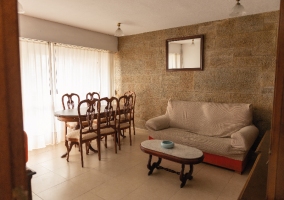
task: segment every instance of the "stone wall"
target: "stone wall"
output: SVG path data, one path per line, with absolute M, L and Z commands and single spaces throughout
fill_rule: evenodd
M 195 101 L 203 101 L 237 103 L 252 103 L 254 108 L 254 124 L 260 129 L 261 135 L 270 128 L 273 103 L 274 82 L 276 62 L 276 53 L 279 11 L 272 12 L 198 24 L 123 37 L 119 38 L 119 50 L 115 57 L 115 85 L 118 95 L 123 94 L 124 91 L 131 90 L 135 91 L 137 95 L 135 121 L 137 127 L 144 128 L 145 123 L 148 119 L 165 113 L 168 99 L 173 99 Z M 188 71 L 166 72 L 166 39 L 194 35 L 198 35 L 204 33 L 204 67 L 203 71 Z

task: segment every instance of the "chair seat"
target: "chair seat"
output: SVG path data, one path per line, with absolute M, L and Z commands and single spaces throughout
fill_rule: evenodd
M 87 126 L 88 126 L 88 122 L 87 121 L 83 121 L 82 123 L 84 127 Z
M 113 133 L 117 132 L 116 131 L 116 130 L 112 128 L 102 128 L 101 130 L 100 128 L 100 133 L 101 135 L 105 135 Z
M 68 128 L 73 129 L 75 129 L 77 127 L 78 123 L 76 122 L 67 122 L 66 124 Z
M 68 139 L 75 139 L 80 140 L 80 130 L 77 130 L 73 131 L 67 134 L 66 137 Z M 92 133 L 83 134 L 82 136 L 82 140 L 87 140 L 93 138 L 97 136 L 97 133 L 95 132 L 90 132 Z M 83 129 L 86 130 L 88 130 L 88 128 Z
M 120 129 L 125 129 L 130 127 L 130 125 L 127 121 L 126 123 L 120 123 Z

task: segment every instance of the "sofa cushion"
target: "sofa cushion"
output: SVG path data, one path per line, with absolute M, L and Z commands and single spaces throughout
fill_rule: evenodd
M 169 140 L 179 144 L 181 144 L 197 148 L 204 152 L 216 155 L 227 157 L 236 160 L 240 160 L 240 161 L 244 160 L 246 155 L 248 151 L 245 150 L 232 147 L 231 142 L 231 138 L 226 138 L 210 137 L 203 135 L 193 133 L 186 130 L 181 129 L 177 128 L 167 128 L 169 129 L 165 129 L 157 131 L 153 131 L 149 130 L 149 135 L 151 138 L 163 140 Z
M 155 117 L 148 120 L 147 121 L 145 125 L 148 130 L 160 130 L 165 129 L 170 127 L 169 120 L 168 116 L 166 115 L 160 115 L 162 116 Z
M 252 104 L 236 103 L 231 104 L 227 103 L 199 102 L 182 101 L 174 100 L 169 100 L 166 114 L 170 120 L 170 127 L 175 128 L 181 128 L 193 133 L 215 137 L 229 137 L 235 132 L 239 130 L 244 127 L 252 124 Z
M 248 150 L 250 149 L 256 139 L 258 135 L 259 131 L 254 125 L 250 125 L 250 126 L 243 127 L 243 128 L 236 132 L 231 135 L 231 146 L 234 148 L 236 148 L 247 151 Z

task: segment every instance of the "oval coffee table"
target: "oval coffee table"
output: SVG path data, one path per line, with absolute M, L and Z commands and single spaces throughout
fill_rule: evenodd
M 203 152 L 199 149 L 179 144 L 175 144 L 173 148 L 172 149 L 168 149 L 161 147 L 161 144 L 162 140 L 157 140 L 153 139 L 155 140 L 147 140 L 142 142 L 140 146 L 141 150 L 146 153 L 149 154 L 149 158 L 147 167 L 149 170 L 148 175 L 151 175 L 154 169 L 163 169 L 170 172 L 180 175 L 180 181 L 182 182 L 180 186 L 182 188 L 185 184 L 187 180 L 190 180 L 194 177 L 192 176 L 193 170 L 193 165 L 196 164 L 201 163 L 203 160 Z M 161 164 L 162 158 L 168 160 L 181 164 L 181 172 L 177 172 L 171 169 L 165 168 L 159 165 Z M 153 155 L 158 157 L 158 161 L 151 164 L 152 158 Z M 190 166 L 189 172 L 184 174 L 184 170 L 186 164 Z

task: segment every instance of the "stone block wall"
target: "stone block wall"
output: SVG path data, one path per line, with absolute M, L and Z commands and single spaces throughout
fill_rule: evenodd
M 145 122 L 151 118 L 165 113 L 168 99 L 173 99 L 193 101 L 203 101 L 237 103 L 252 103 L 254 108 L 254 124 L 260 129 L 261 137 L 266 130 L 270 129 L 273 104 L 277 40 L 279 11 L 246 16 L 169 29 L 128 36 L 119 38 L 119 50 L 115 57 L 115 88 L 119 96 L 128 90 L 133 90 L 137 94 L 135 121 L 137 127 L 144 128 Z M 204 66 L 203 71 L 186 71 L 166 72 L 166 39 L 194 35 L 198 35 L 204 33 Z

